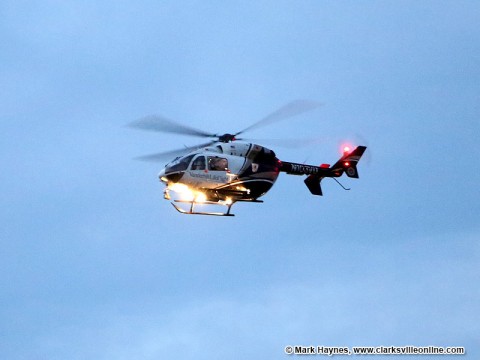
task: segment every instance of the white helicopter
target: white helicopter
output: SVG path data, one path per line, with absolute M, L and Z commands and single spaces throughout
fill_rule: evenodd
M 344 174 L 352 178 L 358 178 L 357 164 L 366 149 L 366 146 L 358 146 L 352 150 L 345 146 L 343 156 L 332 166 L 325 164 L 318 166 L 282 161 L 278 159 L 273 151 L 261 145 L 242 142 L 237 136 L 249 130 L 297 115 L 317 108 L 320 104 L 304 100 L 296 100 L 286 105 L 264 118 L 241 131 L 231 134 L 227 133 L 222 135 L 208 133 L 173 121 L 157 115 L 148 116 L 129 124 L 131 127 L 146 130 L 181 134 L 214 139 L 209 142 L 172 151 L 144 156 L 136 159 L 152 161 L 162 161 L 165 157 L 181 154 L 165 165 L 158 175 L 161 182 L 165 183 L 164 198 L 170 200 L 175 209 L 182 214 L 190 214 L 224 216 L 235 216 L 231 212 L 231 207 L 237 202 L 248 202 L 261 203 L 260 197 L 266 194 L 273 185 L 281 172 L 293 175 L 307 175 L 304 182 L 313 195 L 322 195 L 320 183 L 323 178 L 332 178 L 346 190 L 336 179 Z M 218 205 L 227 211 L 221 212 L 196 210 L 204 205 Z M 172 200 L 171 192 L 179 197 Z

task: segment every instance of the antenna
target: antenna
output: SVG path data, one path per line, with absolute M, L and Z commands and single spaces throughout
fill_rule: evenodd
M 331 178 L 336 181 L 344 190 L 351 190 L 350 188 L 346 188 L 334 177 Z

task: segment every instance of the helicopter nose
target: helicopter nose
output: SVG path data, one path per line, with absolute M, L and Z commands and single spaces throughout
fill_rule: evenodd
M 166 183 L 168 182 L 167 176 L 166 178 L 165 174 L 165 169 L 163 169 L 159 172 L 158 176 L 159 180 Z
M 184 172 L 168 172 L 168 169 L 166 169 L 159 172 L 158 176 L 160 181 L 166 184 L 175 183 L 179 181 L 182 177 L 184 174 Z

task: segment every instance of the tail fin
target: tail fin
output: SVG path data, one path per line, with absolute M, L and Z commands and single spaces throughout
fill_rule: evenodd
M 341 158 L 330 168 L 335 175 L 335 177 L 340 176 L 345 172 L 348 177 L 355 178 L 359 178 L 357 167 L 357 164 L 366 149 L 366 146 L 359 146 L 351 152 L 346 154 Z
M 333 166 L 327 169 L 321 169 L 323 170 L 320 174 L 310 175 L 304 180 L 305 184 L 313 195 L 323 196 L 320 184 L 321 180 L 326 177 L 340 177 L 345 172 L 348 177 L 353 178 L 359 178 L 357 167 L 357 164 L 366 149 L 366 146 L 359 146 L 352 151 L 352 152 L 344 154 Z
M 322 196 L 323 194 L 321 188 L 320 183 L 323 178 L 318 176 L 313 175 L 309 175 L 304 181 L 304 182 L 312 194 L 315 195 Z

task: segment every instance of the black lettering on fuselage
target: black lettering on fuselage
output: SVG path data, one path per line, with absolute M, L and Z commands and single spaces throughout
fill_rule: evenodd
M 313 174 L 318 174 L 318 168 L 313 166 L 297 164 L 291 164 L 292 170 L 292 172 L 306 174 L 310 175 Z

